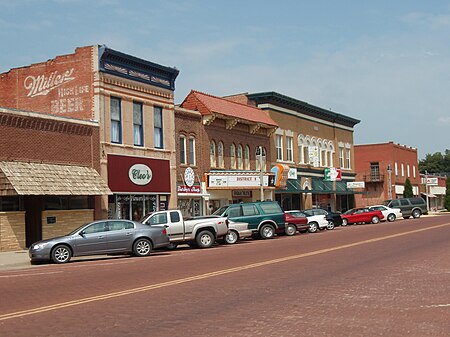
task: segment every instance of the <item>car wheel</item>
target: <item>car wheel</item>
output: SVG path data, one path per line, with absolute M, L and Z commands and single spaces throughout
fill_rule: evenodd
M 268 224 L 264 224 L 260 229 L 259 233 L 261 238 L 264 239 L 269 239 L 274 237 L 275 231 L 273 226 Z
M 58 264 L 65 263 L 69 262 L 72 256 L 72 253 L 69 247 L 65 245 L 57 245 L 53 250 L 51 256 L 51 258 L 53 262 Z
M 176 243 L 169 243 L 169 244 L 166 248 L 166 249 L 171 250 L 175 250 L 177 248 L 178 244 Z
M 373 216 L 371 222 L 374 224 L 376 224 L 380 222 L 380 220 L 378 216 Z
M 346 219 L 342 219 L 342 226 L 347 226 L 348 224 L 348 220 Z
M 230 231 L 225 235 L 224 239 L 225 243 L 230 244 L 234 244 L 238 241 L 239 237 L 237 232 L 233 231 Z
M 150 254 L 152 250 L 152 246 L 151 242 L 147 239 L 143 238 L 139 238 L 141 239 L 136 240 L 133 246 L 133 252 L 135 256 L 141 257 L 150 255 Z
M 286 228 L 285 229 L 285 234 L 288 236 L 292 236 L 296 234 L 297 229 L 295 225 L 293 224 L 287 224 Z
M 333 230 L 335 227 L 335 225 L 333 221 L 328 221 L 327 230 Z
M 395 214 L 391 213 L 389 215 L 388 213 L 387 220 L 388 222 L 392 222 L 395 221 L 396 217 Z
M 417 209 L 412 212 L 412 217 L 415 218 L 419 218 L 421 215 L 421 211 Z
M 308 231 L 311 233 L 314 233 L 318 231 L 319 229 L 319 227 L 317 223 L 315 222 L 311 222 L 310 225 L 310 227 Z
M 214 234 L 207 230 L 205 230 L 196 235 L 196 240 L 197 246 L 200 248 L 207 248 L 211 247 L 214 243 L 215 239 Z

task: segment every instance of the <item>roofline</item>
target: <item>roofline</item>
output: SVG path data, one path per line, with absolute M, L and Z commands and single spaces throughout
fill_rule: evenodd
M 259 104 L 272 102 L 274 104 L 279 103 L 292 109 L 297 110 L 301 110 L 301 112 L 308 113 L 316 117 L 318 115 L 328 121 L 341 124 L 352 127 L 360 122 L 360 120 L 341 114 L 330 111 L 310 104 L 288 96 L 283 95 L 276 92 L 272 91 L 270 92 L 263 92 L 257 93 L 247 94 L 248 99 L 253 100 L 259 105 Z

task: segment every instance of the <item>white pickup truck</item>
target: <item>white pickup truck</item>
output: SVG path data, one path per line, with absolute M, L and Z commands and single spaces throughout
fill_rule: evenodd
M 154 226 L 155 225 L 161 225 L 166 227 L 167 234 L 171 243 L 170 248 L 174 249 L 178 244 L 185 243 L 192 245 L 196 245 L 201 248 L 209 248 L 214 244 L 215 240 L 224 238 L 228 232 L 228 221 L 226 217 L 204 217 L 184 219 L 180 211 L 178 210 L 167 210 L 149 213 L 143 218 L 142 223 Z

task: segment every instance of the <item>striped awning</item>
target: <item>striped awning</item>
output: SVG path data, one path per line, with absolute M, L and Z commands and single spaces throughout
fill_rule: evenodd
M 29 195 L 107 195 L 112 193 L 107 185 L 96 170 L 90 167 L 36 163 L 10 161 L 0 161 L 0 196 Z

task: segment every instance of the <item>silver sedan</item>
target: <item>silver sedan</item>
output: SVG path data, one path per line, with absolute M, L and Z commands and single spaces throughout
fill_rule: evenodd
M 165 227 L 144 225 L 138 222 L 123 220 L 102 220 L 86 224 L 78 228 L 67 235 L 37 242 L 31 245 L 29 249 L 29 256 L 32 262 L 42 260 L 50 260 L 56 263 L 67 263 L 72 257 L 79 256 L 94 255 L 114 253 L 131 253 L 137 256 L 148 256 L 154 248 L 160 248 L 169 246 L 169 239 L 167 235 Z

